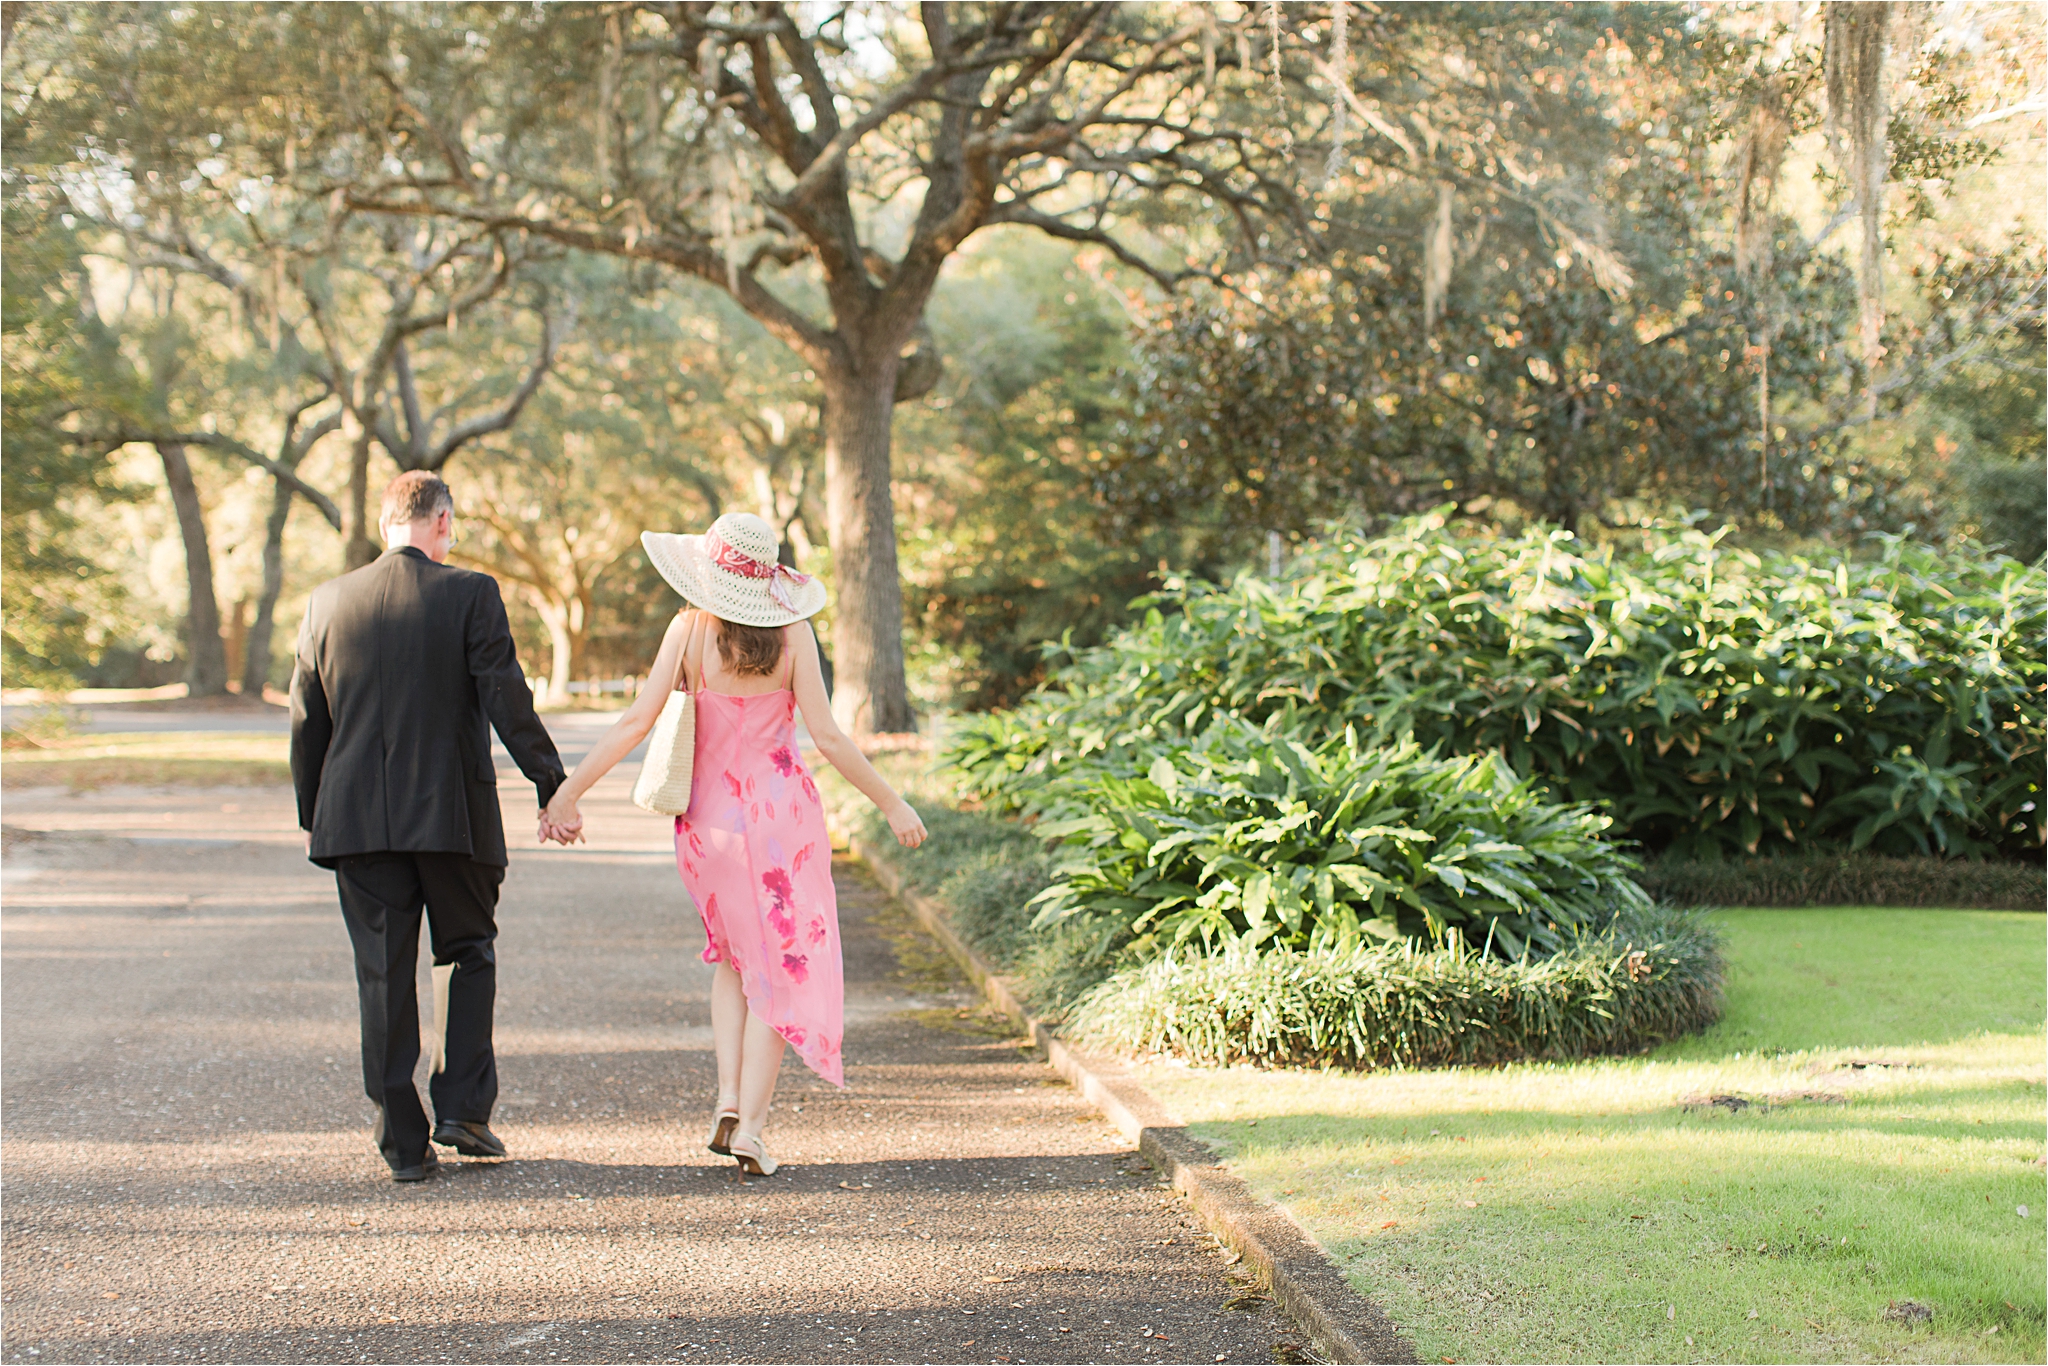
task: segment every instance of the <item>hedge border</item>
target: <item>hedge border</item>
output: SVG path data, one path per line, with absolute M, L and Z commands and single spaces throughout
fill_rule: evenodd
M 1708 862 L 1665 857 L 1649 861 L 1635 879 L 1655 899 L 1686 905 L 1776 908 L 1846 906 L 2048 911 L 2048 870 L 2039 864 L 2016 861 L 1894 857 L 1867 853 L 1832 853 Z
M 1158 957 L 1110 976 L 1074 1006 L 1069 1031 L 1075 1038 L 1127 1052 L 1169 1054 L 1202 1065 L 1333 1066 L 1347 1070 L 1502 1065 L 1637 1053 L 1710 1025 L 1722 1014 L 1725 971 L 1715 932 L 1692 913 L 1661 907 L 1627 917 L 1602 934 L 1574 943 L 1547 960 L 1507 961 L 1457 946 L 1421 949 L 1401 942 L 1343 953 L 1247 952 Z

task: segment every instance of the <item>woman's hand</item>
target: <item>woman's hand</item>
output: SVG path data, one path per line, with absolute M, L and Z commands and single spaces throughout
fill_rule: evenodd
M 899 799 L 894 810 L 890 811 L 887 816 L 891 830 L 901 846 L 914 849 L 920 846 L 927 837 L 927 830 L 922 820 L 908 803 Z
M 550 839 L 565 845 L 582 841 L 583 819 L 578 811 L 576 799 L 564 790 L 557 793 L 540 815 L 540 839 L 544 842 Z

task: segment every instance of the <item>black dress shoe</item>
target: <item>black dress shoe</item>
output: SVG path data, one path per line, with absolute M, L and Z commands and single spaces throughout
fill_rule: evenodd
M 392 1178 L 395 1183 L 415 1183 L 424 1181 L 440 1172 L 440 1163 L 430 1144 L 424 1151 L 421 1161 L 417 1165 L 393 1168 Z
M 503 1158 L 508 1154 L 504 1144 L 483 1122 L 449 1120 L 437 1123 L 432 1134 L 432 1142 L 444 1146 L 450 1146 L 464 1156 L 486 1158 Z

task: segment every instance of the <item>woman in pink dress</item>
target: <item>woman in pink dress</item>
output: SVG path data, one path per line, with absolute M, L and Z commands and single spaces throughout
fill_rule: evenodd
M 706 929 L 704 961 L 715 966 L 711 1008 L 720 1088 L 709 1149 L 735 1158 L 744 1174 L 772 1174 L 777 1168 L 761 1137 L 786 1044 L 823 1079 L 842 1087 L 843 978 L 830 845 L 818 790 L 801 760 L 794 726 L 799 711 L 815 748 L 884 813 L 900 844 L 915 848 L 927 834 L 921 819 L 875 770 L 831 717 L 810 617 L 825 605 L 823 584 L 777 564 L 777 539 L 764 519 L 728 513 L 703 536 L 644 533 L 651 562 L 690 604 L 670 625 L 642 692 L 564 783 L 541 816 L 541 836 L 569 842 L 580 837 L 579 797 L 647 735 L 674 687 L 691 689 L 696 713 L 691 801 L 674 828 L 679 870 Z

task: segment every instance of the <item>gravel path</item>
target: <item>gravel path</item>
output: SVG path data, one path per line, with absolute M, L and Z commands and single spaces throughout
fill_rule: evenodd
M 836 862 L 848 958 L 848 1092 L 833 1092 L 791 1061 L 768 1134 L 786 1171 L 742 1186 L 701 1144 L 714 1086 L 700 930 L 681 893 L 662 823 L 628 807 L 617 775 L 587 801 L 593 847 L 516 851 L 501 908 L 498 1131 L 514 1154 L 503 1163 L 453 1161 L 424 1187 L 394 1186 L 372 1146 L 359 1082 L 350 960 L 330 877 L 305 862 L 284 789 L 11 793 L 6 807 L 0 1068 L 5 1181 L 0 1354 L 8 1361 L 1257 1361 L 1302 1359 L 1298 1335 L 1232 1268 L 1138 1156 L 981 1005 L 857 864 Z M 527 829 L 530 789 L 507 778 L 508 831 Z

